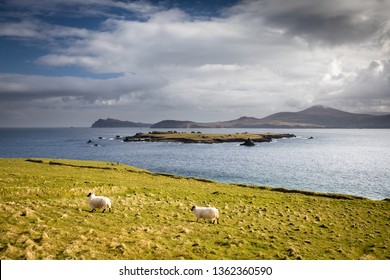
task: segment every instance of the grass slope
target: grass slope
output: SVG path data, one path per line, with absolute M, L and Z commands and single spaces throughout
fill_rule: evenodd
M 7 259 L 306 259 L 390 259 L 389 241 L 390 237 L 390 203 L 386 201 L 375 201 L 347 196 L 327 195 L 320 196 L 312 193 L 283 192 L 283 189 L 257 188 L 217 183 L 200 179 L 157 174 L 127 166 L 103 162 L 39 159 L 34 160 L 14 159 L 0 159 L 0 259 Z M 194 205 L 212 205 L 221 209 L 220 225 L 196 222 L 190 207 Z M 98 211 L 91 214 L 86 195 L 91 191 L 111 197 L 114 211 L 102 213 Z

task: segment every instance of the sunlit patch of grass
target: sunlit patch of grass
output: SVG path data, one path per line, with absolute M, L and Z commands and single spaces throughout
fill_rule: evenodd
M 390 259 L 389 237 L 390 233 L 390 204 L 386 201 L 376 201 L 348 196 L 320 194 L 252 186 L 223 184 L 197 178 L 189 178 L 159 174 L 115 163 L 48 159 L 0 159 L 0 259 L 210 259 Z M 190 210 L 192 205 L 208 205 L 218 207 L 220 211 L 220 225 L 198 222 Z M 91 191 L 110 197 L 113 205 L 113 212 L 90 212 L 86 194 Z

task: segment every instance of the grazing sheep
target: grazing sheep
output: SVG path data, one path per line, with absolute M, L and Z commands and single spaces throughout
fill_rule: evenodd
M 205 223 L 207 218 L 208 221 L 209 220 L 211 220 L 211 223 L 214 223 L 216 220 L 216 223 L 219 223 L 219 211 L 217 208 L 211 207 L 202 207 L 194 206 L 191 208 L 191 212 L 192 210 L 197 219 L 197 223 L 199 219 L 204 219 Z
M 94 193 L 90 193 L 86 196 L 88 196 L 88 201 L 90 205 L 92 208 L 92 212 L 96 210 L 95 208 L 102 209 L 103 209 L 102 214 L 107 208 L 111 213 L 111 203 L 109 198 L 102 196 L 95 196 L 95 194 Z

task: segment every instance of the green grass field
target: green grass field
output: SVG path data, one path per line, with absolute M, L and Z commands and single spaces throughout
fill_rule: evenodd
M 376 201 L 348 196 L 293 192 L 277 189 L 217 183 L 206 180 L 154 173 L 124 165 L 103 162 L 39 159 L 0 159 L 0 259 L 7 259 L 149 259 L 321 259 L 390 259 L 390 203 L 386 201 Z M 220 224 L 198 222 L 190 210 L 193 205 L 218 207 L 220 211 Z M 110 197 L 113 207 L 113 212 L 90 212 L 87 196 L 90 191 Z

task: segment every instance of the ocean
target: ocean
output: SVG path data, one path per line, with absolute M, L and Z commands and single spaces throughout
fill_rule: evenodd
M 170 173 L 190 177 L 205 178 L 222 182 L 247 184 L 331 193 L 349 194 L 378 200 L 390 197 L 390 129 L 195 129 L 204 133 L 232 133 L 241 132 L 262 133 L 266 132 L 285 133 L 293 133 L 298 137 L 275 140 L 269 143 L 260 143 L 253 147 L 242 147 L 239 143 L 195 144 L 132 142 L 125 142 L 116 139 L 116 136 L 129 136 L 139 132 L 147 132 L 153 129 L 127 128 L 0 128 L 0 158 L 52 158 L 98 160 L 123 163 L 156 172 Z M 190 131 L 194 129 L 174 129 L 178 131 Z

